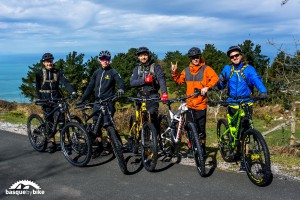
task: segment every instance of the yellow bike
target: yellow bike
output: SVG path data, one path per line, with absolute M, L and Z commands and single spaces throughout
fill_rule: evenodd
M 140 148 L 144 168 L 148 171 L 154 171 L 157 163 L 158 156 L 157 133 L 156 129 L 152 123 L 151 124 L 151 119 L 150 114 L 147 110 L 146 103 L 150 101 L 156 101 L 160 98 L 140 98 L 128 97 L 129 100 L 135 102 L 135 115 L 130 116 L 130 127 L 129 138 L 131 141 L 131 149 L 134 154 L 138 154 Z

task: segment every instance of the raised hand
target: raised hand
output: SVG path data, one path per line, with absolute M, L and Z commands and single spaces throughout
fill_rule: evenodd
M 175 64 L 172 63 L 174 62 L 171 62 L 171 69 L 174 73 L 177 69 L 177 60 Z

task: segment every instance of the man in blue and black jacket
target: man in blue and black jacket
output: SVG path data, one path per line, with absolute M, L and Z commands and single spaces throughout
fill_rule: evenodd
M 224 67 L 220 76 L 219 77 L 219 81 L 217 85 L 220 90 L 225 89 L 228 85 L 228 99 L 227 99 L 230 104 L 228 108 L 228 113 L 232 116 L 235 114 L 238 108 L 236 103 L 242 100 L 246 102 L 249 97 L 248 103 L 250 110 L 250 116 L 246 116 L 251 119 L 253 110 L 252 107 L 253 102 L 250 97 L 251 94 L 255 86 L 259 92 L 259 97 L 264 100 L 267 96 L 267 90 L 260 77 L 253 66 L 246 64 L 243 58 L 243 54 L 241 48 L 238 46 L 232 46 L 228 48 L 227 54 L 231 61 L 231 64 Z M 245 130 L 249 129 L 247 121 L 242 124 L 242 125 Z M 240 171 L 245 171 L 244 163 L 242 161 Z

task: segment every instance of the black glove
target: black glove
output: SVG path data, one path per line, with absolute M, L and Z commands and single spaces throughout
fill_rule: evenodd
M 72 92 L 71 97 L 72 99 L 76 99 L 78 96 L 76 92 Z
M 260 99 L 266 99 L 267 97 L 267 93 L 260 93 L 259 96 Z
M 222 75 L 221 81 L 224 86 L 227 82 L 226 75 L 226 72 L 224 75 L 222 72 L 221 77 Z
M 117 92 L 117 95 L 119 98 L 122 97 L 123 93 L 124 95 L 124 90 L 123 89 L 119 89 Z

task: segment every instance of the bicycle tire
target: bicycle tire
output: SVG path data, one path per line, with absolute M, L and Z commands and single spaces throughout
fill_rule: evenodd
M 46 126 L 43 120 L 39 115 L 35 114 L 31 114 L 28 118 L 27 123 L 27 132 L 29 140 L 32 146 L 36 151 L 41 152 L 45 151 L 45 150 L 47 146 Z
M 90 161 L 92 153 L 92 144 L 89 135 L 81 124 L 74 122 L 70 122 L 66 124 L 62 130 L 61 135 L 61 148 L 66 159 L 73 165 L 78 167 L 82 167 L 84 166 Z
M 188 130 L 189 138 L 192 144 L 192 149 L 194 153 L 194 157 L 197 169 L 198 172 L 201 177 L 205 177 L 206 176 L 205 169 L 205 163 L 203 151 L 202 146 L 200 142 L 197 130 L 194 123 L 190 122 L 187 125 Z
M 157 135 L 157 132 L 153 124 L 147 121 L 144 123 L 142 127 L 141 140 L 142 145 L 141 146 L 141 151 L 144 168 L 148 171 L 152 172 L 153 170 L 154 172 L 157 163 L 158 155 Z
M 138 154 L 139 146 L 139 138 L 137 138 L 137 134 L 136 132 L 138 124 L 133 122 L 136 122 L 136 118 L 135 115 L 131 115 L 130 119 L 129 128 L 129 132 L 131 129 L 131 132 L 130 132 L 133 137 L 131 140 L 131 149 L 134 154 Z
M 265 186 L 269 184 L 271 182 L 272 178 L 271 166 L 270 155 L 265 139 L 263 137 L 260 132 L 254 129 L 248 129 L 244 134 L 242 138 L 242 158 L 245 164 L 246 170 L 247 175 L 251 182 L 258 186 Z
M 114 154 L 116 157 L 118 161 L 119 166 L 123 174 L 128 174 L 127 168 L 126 166 L 126 162 L 124 158 L 123 151 L 123 147 L 121 142 L 117 136 L 117 132 L 115 130 L 112 126 L 108 126 L 106 130 L 111 140 L 111 143 L 113 148 Z
M 230 127 L 225 119 L 219 119 L 217 123 L 217 136 L 218 144 L 221 156 L 222 156 L 223 160 L 227 162 L 231 162 L 235 161 L 234 157 L 234 153 L 232 150 L 231 145 L 230 147 L 231 135 L 229 131 L 225 136 L 226 138 L 220 136 Z
M 172 133 L 170 128 L 167 132 L 166 130 L 170 127 L 171 127 L 171 122 L 168 116 L 166 115 L 160 115 L 159 118 L 159 126 L 158 141 L 160 149 L 165 155 L 173 155 L 175 152 L 175 145 L 174 136 L 171 135 L 174 133 Z

